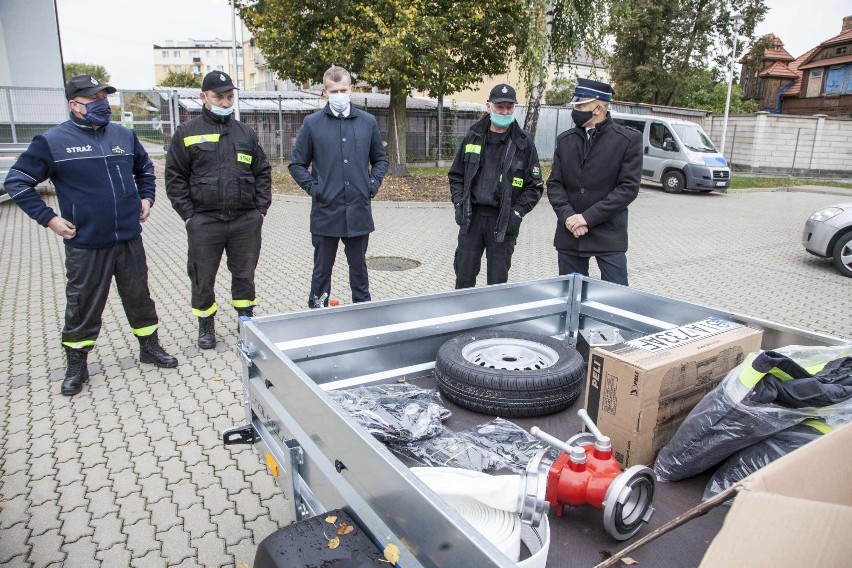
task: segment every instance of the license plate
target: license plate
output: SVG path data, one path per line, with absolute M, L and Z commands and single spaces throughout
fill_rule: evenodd
M 726 182 L 722 181 L 718 181 L 720 182 L 716 182 L 716 184 L 714 184 L 718 187 L 727 185 L 726 184 Z

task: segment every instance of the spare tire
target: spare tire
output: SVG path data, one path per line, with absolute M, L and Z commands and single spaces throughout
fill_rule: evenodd
M 458 336 L 441 345 L 436 358 L 436 374 L 440 391 L 449 401 L 476 412 L 505 417 L 524 417 L 550 414 L 566 408 L 579 396 L 585 372 L 585 365 L 581 356 L 576 350 L 547 335 L 510 331 L 481 331 Z

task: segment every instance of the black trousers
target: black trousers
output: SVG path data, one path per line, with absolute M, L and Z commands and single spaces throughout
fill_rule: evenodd
M 349 280 L 353 303 L 370 301 L 368 271 L 366 261 L 366 253 L 368 246 L 369 234 L 353 237 L 330 237 L 311 234 L 314 251 L 314 264 L 308 306 L 315 307 L 311 300 L 320 298 L 325 294 L 323 304 L 327 306 L 331 293 L 331 287 L 332 271 L 338 249 L 339 241 L 343 241 L 345 254 L 349 269 Z
M 502 243 L 496 242 L 495 237 L 496 226 L 498 217 L 494 215 L 484 215 L 474 211 L 467 234 L 460 230 L 458 237 L 458 245 L 455 253 L 454 266 L 456 277 L 456 289 L 475 287 L 476 279 L 480 271 L 483 251 L 486 255 L 487 267 L 487 285 L 506 283 L 507 281 L 517 237 L 507 235 Z
M 258 210 L 248 210 L 242 215 L 230 221 L 220 220 L 202 213 L 196 213 L 186 226 L 188 241 L 188 256 L 187 269 L 191 282 L 191 304 L 194 315 L 201 317 L 213 316 L 217 310 L 214 287 L 223 252 L 227 254 L 227 266 L 231 274 L 231 289 L 232 303 L 235 308 L 252 306 L 256 305 L 255 289 L 255 273 L 260 254 L 263 217 Z
M 578 273 L 588 277 L 590 257 L 594 256 L 601 273 L 601 280 L 628 286 L 627 264 L 626 253 L 622 252 L 587 255 L 569 252 L 557 249 L 559 274 L 562 275 Z
M 89 351 L 94 345 L 102 324 L 102 314 L 107 301 L 113 277 L 127 318 L 134 334 L 141 337 L 150 335 L 158 328 L 158 320 L 154 303 L 149 293 L 147 263 L 141 235 L 133 239 L 119 243 L 111 247 L 92 249 L 82 249 L 66 246 L 66 274 L 67 278 L 65 323 L 62 333 L 62 342 L 64 346 Z

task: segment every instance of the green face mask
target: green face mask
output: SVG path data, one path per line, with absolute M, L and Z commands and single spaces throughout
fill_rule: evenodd
M 497 127 L 501 128 L 505 128 L 511 125 L 514 120 L 514 115 L 504 115 L 493 112 L 491 112 L 490 117 L 492 123 Z

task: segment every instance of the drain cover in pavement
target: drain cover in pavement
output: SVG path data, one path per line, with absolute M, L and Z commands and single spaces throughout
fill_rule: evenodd
M 369 269 L 381 271 L 402 271 L 412 269 L 418 267 L 421 263 L 415 260 L 401 257 L 371 257 L 366 259 L 366 262 Z

